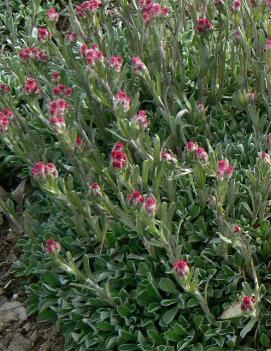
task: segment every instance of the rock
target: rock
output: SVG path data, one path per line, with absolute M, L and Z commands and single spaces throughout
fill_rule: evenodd
M 30 351 L 31 349 L 31 342 L 18 333 L 16 333 L 13 337 L 11 342 L 9 346 L 8 347 L 7 351 Z
M 30 323 L 26 323 L 23 327 L 23 329 L 26 331 L 24 332 L 28 332 L 31 328 L 31 324 Z
M 7 302 L 3 304 L 0 308 L 0 320 L 4 322 L 8 322 L 15 321 L 19 320 L 24 321 L 27 319 L 27 315 L 26 310 L 22 303 L 18 301 L 13 301 L 11 302 Z
M 0 296 L 0 307 L 8 301 L 8 299 L 4 296 Z
M 34 344 L 38 338 L 38 332 L 35 330 L 31 335 L 29 339 L 30 339 L 31 343 Z

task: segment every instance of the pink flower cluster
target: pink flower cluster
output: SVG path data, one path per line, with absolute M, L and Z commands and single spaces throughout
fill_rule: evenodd
M 203 147 L 199 147 L 196 143 L 192 141 L 188 141 L 185 147 L 186 150 L 192 153 L 201 161 L 207 161 L 208 159 L 208 154 Z
M 111 66 L 116 72 L 120 72 L 121 70 L 122 64 L 123 66 L 123 61 L 124 61 L 122 57 L 120 56 L 112 56 L 109 61 L 110 68 Z
M 231 165 L 230 165 L 228 160 L 226 159 L 218 161 L 217 168 L 217 177 L 221 179 L 228 178 L 230 178 L 232 175 L 234 171 L 234 167 Z
M 58 133 L 63 131 L 63 129 L 64 131 L 66 127 L 65 118 L 61 116 L 59 117 L 54 117 L 50 118 L 50 124 L 55 131 L 58 132 Z
M 38 83 L 35 79 L 31 78 L 27 78 L 24 87 L 24 92 L 27 94 L 32 94 L 36 95 L 40 93 L 40 87 Z
M 42 42 L 43 43 L 47 40 L 51 38 L 51 36 L 52 36 L 50 32 L 47 28 L 43 27 L 39 28 L 38 29 L 38 33 L 37 37 L 38 41 Z
M 123 91 L 119 91 L 113 98 L 113 102 L 114 108 L 120 108 L 125 112 L 127 112 L 130 108 L 131 103 L 132 99 Z
M 81 47 L 81 52 L 83 56 L 90 65 L 94 65 L 96 62 L 97 61 L 103 61 L 104 57 L 104 54 L 99 49 L 97 44 L 93 44 L 91 48 L 90 48 L 85 44 L 84 43 Z
M 60 72 L 58 71 L 52 71 L 51 73 L 51 77 L 53 81 L 58 81 L 59 80 L 61 76 L 60 77 Z
M 224 4 L 224 0 L 215 0 L 215 2 L 214 2 L 216 7 L 218 8 L 222 6 Z
M 131 62 L 132 66 L 134 69 L 136 73 L 138 73 L 146 71 L 147 69 L 146 65 L 145 65 L 139 57 L 133 57 Z
M 265 152 L 261 152 L 260 155 L 259 154 L 261 160 L 269 164 L 271 163 L 270 155 L 269 154 Z
M 165 161 L 168 162 L 172 162 L 174 164 L 178 163 L 176 158 L 170 150 L 168 150 L 164 147 L 162 150 L 161 154 L 161 158 Z
M 231 4 L 230 8 L 232 12 L 236 12 L 240 11 L 242 3 L 242 1 L 240 0 L 233 0 L 232 4 Z
M 65 35 L 65 37 L 66 41 L 71 43 L 76 41 L 78 37 L 77 33 L 72 31 L 71 31 L 69 32 Z
M 48 10 L 47 15 L 48 19 L 53 22 L 57 22 L 58 20 L 60 15 L 59 14 L 55 8 L 52 8 Z
M 52 162 L 47 164 L 44 163 L 40 161 L 38 162 L 36 162 L 36 163 L 32 169 L 32 174 L 35 178 L 44 179 L 45 179 L 50 176 L 57 177 L 58 177 L 58 172 L 55 166 Z
M 139 208 L 143 207 L 145 211 L 148 215 L 154 215 L 157 209 L 157 201 L 153 195 L 147 195 L 143 196 L 139 190 L 134 190 L 132 193 L 127 196 L 127 201 L 129 206 L 135 208 Z
M 127 196 L 127 199 L 129 206 L 136 208 L 140 206 L 144 203 L 144 196 L 142 195 L 140 191 L 136 190 L 135 189 L 132 193 Z
M 84 143 L 81 137 L 79 136 L 77 136 L 75 143 L 76 148 L 80 150 L 82 150 L 84 145 Z
M 256 299 L 251 296 L 244 296 L 242 300 L 241 307 L 242 311 L 246 312 L 251 311 L 253 310 L 255 302 L 257 302 L 254 300 Z
M 271 49 L 271 39 L 267 39 L 265 45 L 265 50 L 267 51 Z
M 197 21 L 197 31 L 201 34 L 203 34 L 213 29 L 213 25 L 211 21 L 209 19 L 201 17 Z
M 147 214 L 150 215 L 154 215 L 157 209 L 157 201 L 154 196 L 150 195 L 149 195 L 145 197 L 144 202 L 144 208 Z
M 61 245 L 56 241 L 52 239 L 49 239 L 47 242 L 46 246 L 46 250 L 48 254 L 51 254 L 55 252 L 59 252 L 61 249 Z
M 179 275 L 183 278 L 187 275 L 190 269 L 189 266 L 188 262 L 184 259 L 180 259 L 180 260 L 173 264 L 173 268 L 178 271 Z
M 90 186 L 91 192 L 92 195 L 96 197 L 101 197 L 102 193 L 101 192 L 101 188 L 99 184 L 95 182 L 96 183 L 94 183 Z
M 90 1 L 85 1 L 81 4 L 76 6 L 76 9 L 78 16 L 83 17 L 97 10 L 102 6 L 102 2 L 99 0 L 88 0 Z
M 128 158 L 126 154 L 123 150 L 125 148 L 125 144 L 121 142 L 117 142 L 114 146 L 111 152 L 111 154 L 112 164 L 113 168 L 119 169 L 126 168 L 128 165 Z
M 53 88 L 53 94 L 56 95 L 62 95 L 68 97 L 72 95 L 74 90 L 72 89 L 74 88 L 69 87 L 64 84 L 58 84 L 57 86 Z
M 41 62 L 46 62 L 47 60 L 47 54 L 43 51 L 41 49 L 37 48 L 33 47 L 35 48 L 27 48 L 23 49 L 19 52 L 19 56 L 22 60 L 27 61 L 32 60 L 30 59 L 35 59 Z
M 144 129 L 148 127 L 150 123 L 147 117 L 147 115 L 146 111 L 142 110 L 139 111 L 139 112 L 134 115 L 133 116 L 131 119 L 132 123 L 133 123 L 140 129 Z
M 240 225 L 235 225 L 233 228 L 233 233 L 237 234 L 241 233 L 242 228 L 241 227 Z
M 0 133 L 4 133 L 7 129 L 10 123 L 10 121 L 14 116 L 13 112 L 9 109 L 8 108 L 4 108 L 0 113 Z
M 51 116 L 56 117 L 63 117 L 65 112 L 69 109 L 69 104 L 63 99 L 61 98 L 54 101 L 51 101 L 49 109 L 50 111 Z
M 7 85 L 3 83 L 0 83 L 0 91 L 1 93 L 5 93 L 6 94 L 11 92 L 11 87 L 10 87 Z
M 139 0 L 139 4 L 143 14 L 143 21 L 147 24 L 151 22 L 151 21 L 154 17 L 163 16 L 168 16 L 169 14 L 169 8 L 165 7 L 163 7 L 159 4 L 155 2 L 152 0 Z

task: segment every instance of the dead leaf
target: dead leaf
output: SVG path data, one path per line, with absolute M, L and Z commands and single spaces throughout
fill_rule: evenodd
M 241 309 L 241 305 L 240 302 L 235 302 L 235 303 L 231 305 L 228 309 L 225 310 L 219 318 L 220 319 L 224 319 L 222 320 L 228 319 L 240 317 L 243 313 Z
M 32 191 L 33 190 L 31 186 L 27 181 L 27 178 L 24 178 L 12 193 L 12 197 L 13 199 L 16 203 L 20 203 L 24 200 L 25 196 L 30 194 Z

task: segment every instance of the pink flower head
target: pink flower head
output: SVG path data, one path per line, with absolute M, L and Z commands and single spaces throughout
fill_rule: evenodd
M 19 56 L 22 60 L 27 61 L 28 61 L 34 57 L 33 49 L 31 48 L 24 48 L 26 49 L 22 49 L 19 53 Z
M 236 12 L 240 11 L 242 3 L 242 1 L 240 0 L 233 0 L 232 4 L 231 4 L 230 8 L 232 12 Z
M 36 178 L 41 179 L 45 179 L 49 176 L 58 177 L 58 172 L 54 164 L 52 163 L 50 163 L 46 164 L 40 161 L 38 162 L 36 162 L 36 163 L 32 169 L 32 175 Z
M 98 61 L 103 61 L 104 57 L 104 54 L 99 49 L 97 44 L 93 44 L 91 48 L 88 48 L 86 44 L 83 44 L 81 47 L 81 52 L 83 56 L 85 58 L 89 65 L 93 65 Z
M 269 154 L 265 152 L 261 152 L 259 156 L 260 156 L 260 159 L 269 164 L 271 163 L 271 160 Z
M 144 208 L 147 214 L 150 215 L 154 215 L 157 209 L 157 201 L 154 196 L 150 195 L 149 195 L 145 197 L 144 202 Z
M 143 21 L 147 24 L 155 17 L 161 16 L 165 16 L 165 17 L 169 15 L 169 8 L 163 7 L 162 8 L 160 4 L 154 2 L 153 0 L 140 0 L 139 4 L 143 14 Z
M 0 133 L 3 133 L 7 130 L 10 123 L 10 119 L 6 117 L 3 113 L 4 112 L 0 112 Z
M 110 68 L 111 66 L 116 72 L 120 72 L 121 70 L 122 64 L 123 66 L 123 61 L 124 61 L 122 57 L 120 56 L 112 56 L 109 61 Z
M 224 4 L 224 0 L 215 0 L 215 5 L 218 9 L 219 8 Z
M 231 165 L 230 165 L 228 160 L 226 159 L 218 161 L 217 168 L 217 176 L 220 178 L 224 178 L 226 176 L 228 178 L 230 178 L 232 175 L 234 171 L 234 167 Z
M 162 153 L 161 151 L 161 156 L 162 160 L 166 161 L 167 162 L 172 162 L 174 164 L 178 163 L 176 158 L 172 153 L 171 151 L 166 149 L 167 148 L 163 148 Z
M 51 161 L 50 163 L 46 164 L 45 167 L 45 173 L 46 175 L 56 177 L 54 178 L 58 177 L 58 172 L 55 166 Z
M 58 71 L 52 71 L 51 74 L 51 79 L 54 81 L 59 81 L 60 79 L 60 72 Z
M 208 159 L 208 154 L 203 147 L 197 147 L 197 150 L 196 148 L 195 153 L 197 157 L 200 161 L 207 161 Z
M 99 0 L 91 0 L 89 1 L 85 1 L 81 4 L 76 6 L 77 15 L 80 17 L 83 17 L 96 11 L 102 6 L 102 2 Z
M 58 84 L 57 86 L 53 88 L 53 94 L 56 95 L 62 95 L 67 97 L 71 96 L 73 92 L 73 88 L 67 86 L 63 84 Z
M 255 302 L 257 302 L 254 300 L 256 299 L 251 296 L 244 296 L 242 300 L 241 308 L 243 312 L 251 311 L 253 310 Z
M 40 28 L 38 28 L 38 37 L 37 35 L 38 41 L 39 41 L 43 43 L 47 40 L 51 38 L 51 34 L 46 28 L 42 27 Z
M 52 239 L 49 239 L 47 242 L 46 247 L 47 253 L 50 254 L 54 253 L 55 252 L 59 252 L 61 249 L 61 245 L 56 241 Z
M 241 230 L 242 230 L 240 225 L 235 225 L 233 228 L 233 233 L 236 233 L 237 234 L 241 232 Z
M 139 111 L 139 112 L 132 117 L 131 121 L 140 129 L 144 129 L 148 127 L 150 123 L 147 117 L 147 115 L 146 111 L 142 110 Z
M 136 190 L 127 196 L 127 198 L 128 204 L 132 207 L 138 208 L 136 207 L 140 206 L 144 202 L 144 198 L 140 191 Z
M 46 164 L 42 163 L 44 162 L 38 161 L 40 162 L 36 162 L 36 163 L 32 169 L 32 175 L 37 178 L 44 178 L 45 176 L 45 170 Z
M 97 183 L 93 183 L 90 188 L 91 188 L 91 194 L 95 196 L 96 197 L 101 197 L 102 193 L 101 192 L 101 188 L 99 184 Z
M 6 94 L 11 92 L 11 90 L 10 86 L 7 85 L 3 83 L 0 83 L 0 93 L 4 93 Z
M 38 48 L 24 48 L 26 49 L 22 49 L 19 53 L 19 57 L 24 61 L 28 61 L 32 59 L 37 59 L 37 60 L 42 62 L 46 62 L 47 58 L 47 56 L 45 52 Z
M 15 116 L 14 115 L 13 111 L 8 108 L 4 108 L 1 112 L 4 116 L 10 120 L 11 119 Z
M 67 41 L 71 43 L 76 41 L 78 37 L 78 36 L 76 32 L 71 32 L 73 31 L 69 32 L 65 35 L 66 42 Z
M 212 23 L 209 19 L 205 18 L 199 18 L 197 21 L 197 31 L 201 34 L 203 34 L 213 29 L 213 25 Z
M 57 22 L 58 20 L 60 15 L 59 14 L 55 8 L 52 8 L 48 10 L 47 15 L 48 19 L 53 22 Z
M 112 164 L 113 167 L 119 169 L 127 167 L 128 163 L 128 159 L 127 156 L 123 150 L 125 146 L 125 144 L 119 141 L 114 146 L 111 152 Z
M 123 91 L 119 91 L 113 98 L 113 102 L 114 108 L 121 108 L 124 112 L 128 112 L 129 108 L 130 110 L 130 106 L 132 99 Z
M 77 136 L 75 144 L 76 148 L 81 149 L 83 148 L 84 143 L 81 137 L 79 136 Z
M 27 94 L 39 94 L 40 92 L 40 87 L 38 83 L 35 79 L 29 78 L 27 78 L 25 84 L 24 88 L 24 92 Z
M 271 39 L 267 39 L 266 41 L 265 48 L 266 50 L 270 50 L 271 48 Z
M 119 169 L 126 168 L 128 164 L 128 158 L 124 151 L 117 151 L 115 153 L 114 151 L 114 156 L 112 156 L 112 164 L 113 168 Z
M 147 68 L 140 58 L 138 57 L 133 57 L 131 63 L 132 63 L 132 67 L 133 67 L 136 73 L 144 72 L 148 69 Z
M 111 152 L 111 155 L 114 159 L 114 156 L 117 151 L 121 151 L 125 148 L 125 144 L 123 142 L 119 141 L 114 145 L 114 146 Z
M 58 132 L 63 132 L 61 131 L 65 130 L 66 126 L 64 117 L 60 117 L 62 116 L 58 117 L 54 117 L 50 118 L 50 124 L 55 131 Z
M 184 259 L 180 259 L 179 261 L 173 264 L 173 268 L 178 271 L 179 275 L 183 278 L 187 275 L 190 269 L 189 266 L 188 262 Z
M 69 108 L 69 104 L 63 99 L 61 98 L 54 101 L 51 101 L 50 106 L 50 114 L 54 117 L 63 116 L 66 110 L 67 111 Z
M 198 147 L 197 143 L 196 143 L 192 141 L 188 141 L 186 144 L 185 149 L 190 152 L 192 152 L 196 151 Z

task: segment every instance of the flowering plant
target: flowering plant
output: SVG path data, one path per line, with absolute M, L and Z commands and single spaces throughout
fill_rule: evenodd
M 5 28 L 12 39 L 5 42 L 0 79 L 0 130 L 4 164 L 10 164 L 20 170 L 19 177 L 30 180 L 34 191 L 25 201 L 23 217 L 18 216 L 14 202 L 0 200 L 1 207 L 26 235 L 22 242 L 23 255 L 14 268 L 18 274 L 28 277 L 29 313 L 38 312 L 39 318 L 52 320 L 60 327 L 66 339 L 66 350 L 143 350 L 147 351 L 202 350 L 263 350 L 271 344 L 268 332 L 271 319 L 267 312 L 270 307 L 269 260 L 271 252 L 270 227 L 270 100 L 268 43 L 264 33 L 269 34 L 269 2 L 208 2 L 164 0 L 125 1 L 93 0 L 75 3 L 71 1 L 41 6 L 38 0 L 23 8 L 25 20 L 20 33 L 13 7 L 7 4 L 4 10 L 11 23 Z

